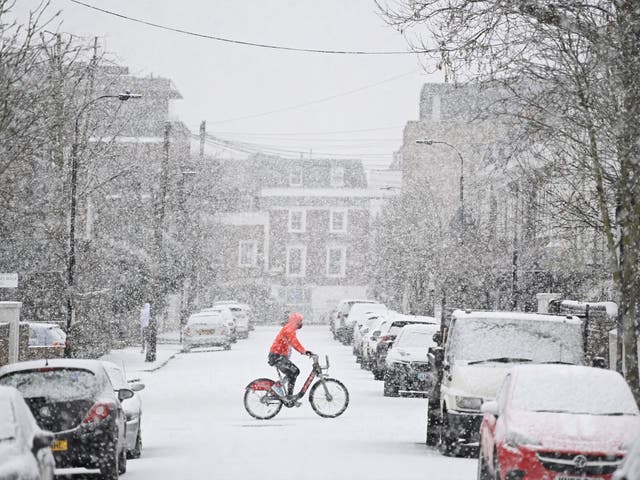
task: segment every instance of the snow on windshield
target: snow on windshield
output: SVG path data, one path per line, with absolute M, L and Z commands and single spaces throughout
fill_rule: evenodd
M 44 369 L 40 370 L 30 370 L 14 372 L 0 378 L 0 384 L 12 386 L 18 389 L 24 398 L 43 397 L 56 400 L 66 400 L 93 396 L 99 386 L 94 375 L 88 370 L 70 369 Z
M 428 347 L 434 344 L 432 337 L 434 332 L 423 330 L 418 331 L 415 330 L 411 331 L 403 332 L 399 337 L 396 343 L 397 347 L 424 347 Z
M 638 415 L 638 409 L 630 390 L 623 378 L 608 371 L 599 372 L 593 369 L 571 368 L 567 375 L 539 374 L 529 375 L 527 379 L 518 377 L 513 392 L 513 408 L 517 410 L 562 412 L 598 415 Z M 598 396 L 597 392 L 604 392 Z
M 5 397 L 0 399 L 0 440 L 11 438 L 15 436 L 15 419 L 14 415 L 13 406 L 9 398 Z
M 534 320 L 525 320 L 511 321 L 507 319 L 471 319 L 458 320 L 450 335 L 447 349 L 453 361 L 473 362 L 506 357 L 511 358 L 526 359 L 536 362 L 561 362 L 583 364 L 582 332 L 580 324 Z

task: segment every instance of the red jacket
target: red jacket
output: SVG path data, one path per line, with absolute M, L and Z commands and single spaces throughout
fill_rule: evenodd
M 288 322 L 280 331 L 276 337 L 270 349 L 270 353 L 278 354 L 289 357 L 291 352 L 291 347 L 295 348 L 300 354 L 306 354 L 306 349 L 301 344 L 297 338 L 296 333 L 302 322 L 302 317 L 298 312 L 293 312 L 290 316 Z

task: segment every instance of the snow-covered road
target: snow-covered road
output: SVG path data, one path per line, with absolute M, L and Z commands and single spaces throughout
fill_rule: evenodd
M 248 340 L 241 340 L 229 351 L 206 349 L 178 355 L 159 371 L 141 374 L 147 388 L 142 393 L 144 403 L 143 426 L 144 451 L 141 459 L 128 461 L 128 471 L 122 480 L 251 479 L 408 479 L 451 480 L 475 478 L 476 460 L 446 458 L 424 445 L 426 404 L 424 399 L 383 397 L 381 382 L 374 381 L 371 374 L 360 369 L 351 353 L 351 349 L 334 342 L 326 326 L 304 326 L 298 336 L 305 347 L 321 355 L 328 354 L 331 362 L 330 375 L 343 381 L 350 391 L 351 401 L 346 413 L 336 419 L 323 419 L 314 413 L 305 396 L 302 407 L 282 410 L 273 420 L 259 421 L 249 416 L 243 406 L 244 387 L 253 379 L 259 377 L 274 377 L 275 371 L 265 363 L 268 349 L 278 327 L 258 327 Z M 309 373 L 311 361 L 294 353 L 293 361 L 301 368 L 298 388 Z

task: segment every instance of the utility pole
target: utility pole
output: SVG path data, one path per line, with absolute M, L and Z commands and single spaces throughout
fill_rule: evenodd
M 157 343 L 158 315 L 161 310 L 164 294 L 164 286 L 159 284 L 164 280 L 164 273 L 166 269 L 166 257 L 164 249 L 164 227 L 166 211 L 166 203 L 168 187 L 168 175 L 170 155 L 170 142 L 171 126 L 170 122 L 166 122 L 164 130 L 163 151 L 161 162 L 161 172 L 159 197 L 157 205 L 157 220 L 155 236 L 156 244 L 156 274 L 152 284 L 154 301 L 152 307 L 152 311 L 149 322 L 148 345 L 145 360 L 147 362 L 155 362 L 157 353 Z
M 199 153 L 201 161 L 204 157 L 205 146 L 206 134 L 206 121 L 202 121 L 200 125 L 200 129 L 199 133 L 200 139 L 200 148 Z

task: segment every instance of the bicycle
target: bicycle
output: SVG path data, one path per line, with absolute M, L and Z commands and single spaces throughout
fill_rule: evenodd
M 244 400 L 244 407 L 250 415 L 257 419 L 265 420 L 273 418 L 279 413 L 283 406 L 290 408 L 300 405 L 297 401 L 303 397 L 316 377 L 318 381 L 311 386 L 309 393 L 309 400 L 315 413 L 322 417 L 329 418 L 334 418 L 344 413 L 349 403 L 349 393 L 344 384 L 338 380 L 328 377 L 326 372 L 329 367 L 329 359 L 326 355 L 326 366 L 321 366 L 318 360 L 318 355 L 313 354 L 311 358 L 313 362 L 312 370 L 304 384 L 298 393 L 291 396 L 286 395 L 283 374 L 276 368 L 279 378 L 279 382 L 266 378 L 260 378 L 249 383 L 245 389 Z

